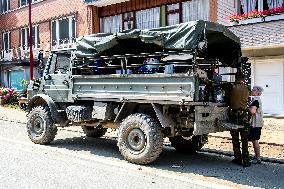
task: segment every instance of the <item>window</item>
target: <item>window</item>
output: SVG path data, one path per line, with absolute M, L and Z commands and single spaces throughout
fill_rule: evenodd
M 166 16 L 167 14 L 167 25 L 172 25 L 179 24 L 181 22 L 180 17 L 180 5 L 179 3 L 177 4 L 167 5 Z
M 100 18 L 100 29 L 101 31 L 99 32 L 108 33 L 113 33 L 122 31 L 122 14 L 118 15 L 112 16 Z
M 69 69 L 70 63 L 70 59 L 71 55 L 67 53 L 62 53 L 57 54 L 52 54 L 50 66 L 48 69 L 48 73 L 51 74 L 66 74 Z
M 123 13 L 123 30 L 132 29 L 136 28 L 134 26 L 134 12 L 129 12 L 127 13 Z
M 147 29 L 156 28 L 160 26 L 160 8 L 158 7 L 156 8 L 154 8 L 142 10 L 136 12 L 136 25 L 137 29 Z
M 3 50 L 7 50 L 11 49 L 11 37 L 10 32 L 2 32 L 2 48 Z
M 20 81 L 24 79 L 22 78 L 26 78 L 23 76 L 25 76 L 24 74 L 24 70 L 12 70 L 8 72 L 8 77 L 9 85 L 11 88 L 15 88 L 17 90 L 23 90 L 22 86 L 20 85 Z
M 20 0 L 20 6 L 24 6 L 28 5 L 29 1 L 30 0 Z M 37 0 L 32 0 L 32 3 L 39 1 Z
M 21 28 L 20 31 L 20 35 L 21 43 L 20 41 L 21 47 L 28 47 L 29 45 L 29 28 Z M 33 26 L 32 29 L 32 43 L 35 48 L 36 48 L 39 43 L 40 45 L 39 32 L 39 27 L 37 26 Z
M 192 1 L 183 2 L 182 5 L 182 22 L 185 22 L 199 20 L 209 20 L 209 0 L 190 0 Z
M 180 3 L 175 4 L 167 5 L 167 9 L 166 13 L 167 17 L 167 25 L 172 25 L 184 22 L 199 20 L 209 20 L 209 0 L 190 0 L 192 1 L 188 1 Z
M 0 0 L 0 4 L 1 10 L 2 13 L 7 12 L 9 9 L 10 11 L 10 0 Z
M 76 32 L 75 24 L 76 26 L 75 16 L 71 16 L 63 18 L 57 20 L 53 20 L 51 24 L 52 30 L 52 44 L 53 46 L 57 44 L 68 43 L 72 43 L 75 39 L 76 34 L 75 30 Z
M 281 7 L 284 5 L 284 1 L 282 0 L 239 0 L 236 2 L 237 12 L 239 14 L 247 13 L 256 10 L 261 11 L 276 8 Z

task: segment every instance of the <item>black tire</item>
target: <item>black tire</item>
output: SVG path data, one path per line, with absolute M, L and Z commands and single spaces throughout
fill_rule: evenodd
M 133 163 L 140 164 L 147 164 L 152 162 L 157 159 L 162 151 L 163 145 L 163 137 L 162 130 L 158 122 L 153 118 L 147 115 L 143 114 L 137 114 L 139 113 L 128 116 L 122 123 L 119 128 L 118 141 L 118 145 L 119 149 L 125 160 Z
M 174 137 L 170 137 L 169 139 L 171 143 L 171 144 L 178 152 L 185 153 L 194 153 L 202 148 L 204 144 L 202 141 L 202 137 L 204 136 L 193 136 L 189 138 L 188 137 L 176 136 Z
M 28 116 L 27 125 L 27 129 L 28 135 L 32 142 L 36 143 L 37 144 L 48 144 L 53 141 L 57 133 L 57 127 L 55 126 L 48 106 L 44 105 L 46 106 L 40 106 L 34 107 L 31 111 Z
M 92 127 L 82 126 L 83 131 L 86 135 L 87 137 L 98 138 L 102 137 L 106 132 L 108 130 L 104 128 L 96 128 Z

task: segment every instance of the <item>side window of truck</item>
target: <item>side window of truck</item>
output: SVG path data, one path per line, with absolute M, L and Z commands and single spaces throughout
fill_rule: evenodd
M 66 74 L 69 69 L 70 61 L 70 54 L 60 53 L 56 54 L 53 54 L 52 57 L 49 72 L 51 74 Z
M 71 58 L 70 54 L 66 53 L 60 53 L 62 54 L 58 54 L 57 59 L 56 67 L 55 72 L 61 74 L 66 74 L 69 69 L 70 65 L 70 56 Z

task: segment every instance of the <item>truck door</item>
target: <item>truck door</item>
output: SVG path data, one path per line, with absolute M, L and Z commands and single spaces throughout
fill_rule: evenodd
M 50 67 L 48 71 L 48 75 L 45 77 L 46 79 L 44 88 L 46 93 L 56 102 L 67 102 L 68 100 L 68 96 L 70 88 L 69 87 L 69 76 L 70 58 L 70 54 L 68 53 L 56 53 L 58 54 L 53 53 L 51 58 L 50 65 Z

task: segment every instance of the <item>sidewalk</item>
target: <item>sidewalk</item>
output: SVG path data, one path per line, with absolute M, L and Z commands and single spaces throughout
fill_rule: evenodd
M 19 109 L 15 109 L 6 107 L 0 106 L 0 120 L 8 120 L 12 122 L 22 123 L 26 123 L 27 119 L 26 114 L 23 110 Z

